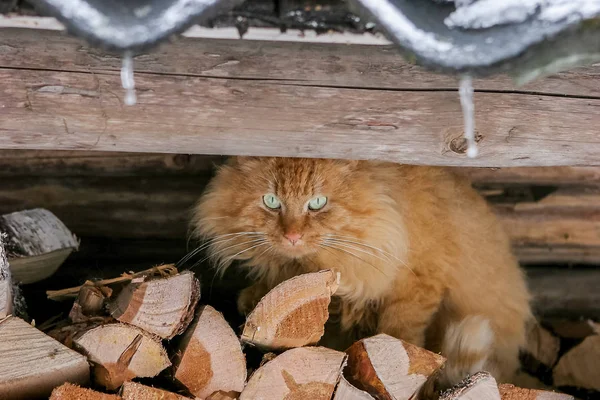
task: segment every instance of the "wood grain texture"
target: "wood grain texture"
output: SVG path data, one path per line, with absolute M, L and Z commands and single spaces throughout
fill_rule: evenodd
M 19 318 L 10 317 L 0 322 L 0 384 L 0 398 L 4 400 L 37 398 L 41 396 L 48 397 L 54 388 L 66 382 L 81 384 L 87 383 L 89 379 L 89 365 L 85 357 L 69 349 Z
M 480 158 L 468 159 L 465 154 L 461 111 L 453 79 L 429 74 L 404 62 L 392 50 L 373 46 L 358 51 L 347 46 L 231 41 L 205 41 L 183 40 L 180 45 L 138 57 L 138 105 L 124 108 L 118 71 L 120 59 L 84 48 L 75 41 L 51 33 L 46 34 L 9 30 L 3 41 L 4 58 L 0 63 L 0 101 L 5 118 L 0 121 L 0 148 L 61 149 L 177 153 L 268 155 L 391 160 L 419 164 L 488 166 L 563 165 L 597 165 L 600 143 L 593 128 L 599 120 L 597 109 L 600 104 L 596 67 L 554 76 L 517 91 L 504 76 L 478 83 L 483 90 L 475 94 Z
M 338 384 L 336 390 L 333 400 L 374 400 L 374 398 L 368 393 L 364 391 L 357 388 L 348 382 L 348 380 L 342 375 Z
M 239 340 L 223 315 L 210 306 L 203 306 L 198 311 L 194 321 L 182 338 L 178 348 L 174 362 L 174 378 L 188 389 L 194 396 L 205 398 L 218 391 L 228 392 L 232 391 L 239 392 L 243 390 L 247 375 L 246 362 Z
M 189 400 L 189 398 L 170 392 L 138 383 L 134 382 L 126 382 L 121 386 L 120 394 L 123 400 Z
M 561 357 L 553 371 L 553 381 L 555 386 L 571 386 L 585 388 L 600 391 L 600 370 L 598 367 L 598 361 L 600 358 L 600 334 L 596 334 L 588 337 Z
M 4 235 L 0 232 L 0 319 L 3 319 L 12 313 L 13 309 L 12 280 L 9 266 L 4 247 Z
M 53 390 L 49 400 L 123 400 L 120 396 L 98 392 L 87 388 L 80 387 L 76 385 L 66 383 Z

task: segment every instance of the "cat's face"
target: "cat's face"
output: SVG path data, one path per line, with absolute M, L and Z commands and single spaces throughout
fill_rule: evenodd
M 209 249 L 215 259 L 225 265 L 234 260 L 246 260 L 263 256 L 296 259 L 310 257 L 320 252 L 327 252 L 334 254 L 358 246 L 350 242 L 361 238 L 371 216 L 377 212 L 376 194 L 365 173 L 359 173 L 359 163 L 348 161 L 271 158 L 236 158 L 220 169 L 199 203 L 194 223 L 200 236 L 212 242 Z

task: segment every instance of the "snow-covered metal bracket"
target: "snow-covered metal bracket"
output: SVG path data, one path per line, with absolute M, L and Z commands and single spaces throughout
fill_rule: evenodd
M 219 13 L 228 11 L 243 1 L 241 0 L 86 0 L 30 0 L 42 10 L 61 21 L 72 34 L 82 37 L 91 43 L 109 50 L 122 53 L 142 51 L 151 47 L 173 35 L 181 33 L 194 24 L 200 24 L 214 17 Z
M 546 74 L 600 60 L 600 0 L 371 0 L 350 0 L 353 11 L 362 16 L 376 21 L 380 29 L 408 55 L 408 59 L 438 71 L 482 76 L 500 72 L 508 72 L 516 75 L 518 81 L 525 82 Z

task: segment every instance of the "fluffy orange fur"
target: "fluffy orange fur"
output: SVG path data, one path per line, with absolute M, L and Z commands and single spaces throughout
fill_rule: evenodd
M 448 356 L 445 378 L 448 384 L 455 383 L 469 373 L 482 369 L 489 371 L 501 382 L 509 382 L 518 365 L 518 352 L 524 342 L 526 323 L 531 317 L 528 292 L 522 272 L 511 252 L 508 239 L 491 210 L 466 179 L 455 175 L 443 168 L 401 165 L 380 162 L 250 157 L 234 158 L 221 167 L 197 205 L 193 226 L 198 237 L 204 239 L 211 258 L 219 268 L 227 268 L 234 260 L 241 263 L 257 283 L 242 292 L 238 300 L 239 311 L 248 312 L 267 291 L 280 282 L 297 274 L 331 268 L 341 273 L 337 313 L 343 332 L 359 331 L 363 334 L 386 333 Z M 311 211 L 306 204 L 316 196 L 327 196 L 327 205 L 319 211 Z M 272 193 L 281 201 L 281 207 L 275 211 L 264 206 L 263 195 Z M 294 243 L 286 238 L 291 233 L 302 237 Z

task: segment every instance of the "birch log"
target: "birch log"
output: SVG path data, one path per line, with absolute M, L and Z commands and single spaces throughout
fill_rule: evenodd
M 60 266 L 73 250 L 78 249 L 79 245 L 78 240 L 58 218 L 48 210 L 42 209 L 31 209 L 0 216 L 0 232 L 7 233 L 6 251 L 12 274 L 13 281 L 27 284 L 42 280 L 52 275 Z
M 499 391 L 496 380 L 487 372 L 478 372 L 468 377 L 462 382 L 455 387 L 445 392 L 441 395 L 439 400 L 501 400 Z

